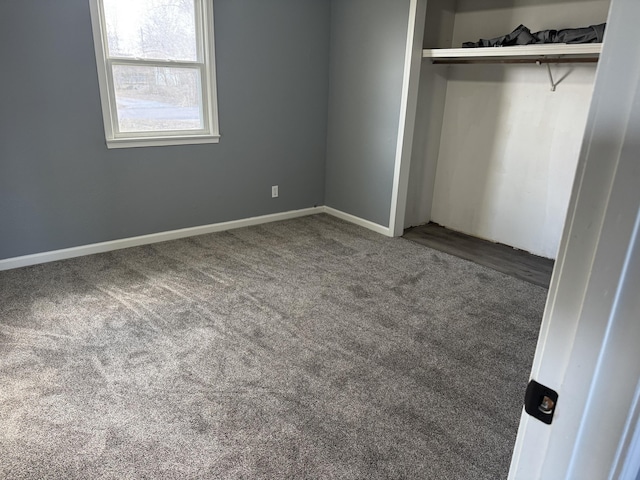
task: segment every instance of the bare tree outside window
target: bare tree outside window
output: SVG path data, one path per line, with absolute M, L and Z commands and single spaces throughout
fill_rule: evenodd
M 119 57 L 135 57 L 149 59 L 194 61 L 198 57 L 196 37 L 196 18 L 193 0 L 106 0 L 104 4 L 110 56 Z

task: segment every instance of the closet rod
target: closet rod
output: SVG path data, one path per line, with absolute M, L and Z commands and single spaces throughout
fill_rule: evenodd
M 561 63 L 598 63 L 598 57 L 566 58 L 544 58 L 490 58 L 484 59 L 480 58 L 458 59 L 436 59 L 432 60 L 432 64 L 538 64 Z

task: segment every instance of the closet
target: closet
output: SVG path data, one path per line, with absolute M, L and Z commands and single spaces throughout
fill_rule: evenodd
M 609 0 L 428 0 L 423 45 L 425 57 L 422 61 L 405 220 L 405 228 L 432 221 L 456 231 L 509 245 L 548 258 L 555 258 L 563 227 L 591 97 L 600 44 L 564 45 L 545 45 L 457 50 L 464 42 L 497 37 L 508 33 L 522 23 L 533 31 L 582 27 L 606 22 L 609 6 Z

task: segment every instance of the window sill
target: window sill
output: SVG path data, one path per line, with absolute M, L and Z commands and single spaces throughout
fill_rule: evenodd
M 160 137 L 128 138 L 107 139 L 106 144 L 108 149 L 123 148 L 150 147 L 165 146 L 187 145 L 219 143 L 220 135 L 203 135 L 201 136 L 182 136 Z

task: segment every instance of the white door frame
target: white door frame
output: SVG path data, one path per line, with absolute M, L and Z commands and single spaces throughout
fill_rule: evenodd
M 636 0 L 612 0 L 605 43 L 597 71 L 594 92 L 562 241 L 551 284 L 532 371 L 531 378 L 557 391 L 559 396 L 553 424 L 546 425 L 523 412 L 510 471 L 510 479 L 567 478 L 636 478 L 638 472 L 630 453 L 637 449 L 639 408 L 638 397 L 640 370 L 640 44 L 633 40 L 633 20 L 640 17 L 640 3 Z
M 423 37 L 425 24 L 427 0 L 410 0 L 410 4 L 405 55 L 398 135 L 397 140 L 389 224 L 389 235 L 394 237 L 401 236 L 404 230 L 404 223 L 409 181 L 409 173 L 416 115 L 421 66 L 422 62 Z

